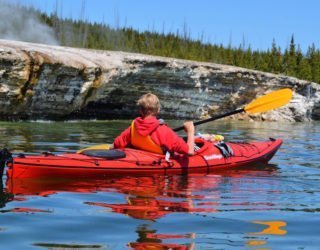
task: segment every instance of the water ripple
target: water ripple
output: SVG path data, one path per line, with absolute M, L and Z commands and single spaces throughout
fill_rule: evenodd
M 152 248 L 165 249 L 317 249 L 320 244 L 319 214 L 320 210 L 320 123 L 281 123 L 235 122 L 223 121 L 206 124 L 196 128 L 203 133 L 223 134 L 227 140 L 263 140 L 269 137 L 282 138 L 284 142 L 280 150 L 271 161 L 272 165 L 262 165 L 255 169 L 244 169 L 216 175 L 162 176 L 131 177 L 127 176 L 107 178 L 102 180 L 46 180 L 36 179 L 4 180 L 4 186 L 0 195 L 0 238 L 2 246 L 8 249 L 36 249 L 40 248 L 57 249 L 73 248 L 78 249 L 148 249 Z M 95 144 L 108 143 L 123 129 L 129 125 L 130 121 L 98 121 L 84 122 L 78 121 L 69 123 L 39 122 L 0 123 L 0 133 L 5 146 L 18 151 L 31 152 L 67 152 Z M 168 121 L 172 128 L 181 124 L 177 121 Z

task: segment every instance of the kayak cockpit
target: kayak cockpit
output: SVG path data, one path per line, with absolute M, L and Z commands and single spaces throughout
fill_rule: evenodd
M 92 150 L 85 150 L 81 152 L 81 154 L 92 157 L 97 157 L 106 159 L 110 160 L 115 159 L 119 159 L 124 158 L 126 157 L 126 153 L 124 151 L 115 149 L 103 150 L 94 149 Z

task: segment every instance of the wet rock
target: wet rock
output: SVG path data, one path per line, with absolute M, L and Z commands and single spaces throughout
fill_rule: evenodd
M 136 100 L 144 93 L 151 91 L 160 97 L 162 106 L 161 113 L 164 118 L 205 118 L 218 113 L 228 112 L 247 104 L 259 96 L 271 91 L 287 87 L 294 90 L 293 100 L 285 107 L 263 114 L 249 115 L 241 113 L 231 119 L 304 121 L 315 119 L 320 120 L 320 85 L 290 77 L 266 73 L 232 66 L 198 62 L 130 53 L 92 50 L 53 46 L 12 41 L 0 40 L 0 119 L 51 119 L 55 120 L 66 119 L 93 118 L 101 119 L 110 118 L 130 118 L 136 116 Z

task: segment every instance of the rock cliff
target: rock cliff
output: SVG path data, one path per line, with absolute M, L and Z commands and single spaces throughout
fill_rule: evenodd
M 250 116 L 244 114 L 233 117 L 237 119 L 273 120 L 305 121 L 313 119 L 320 120 L 320 85 L 315 83 L 300 80 L 296 78 L 250 70 L 231 66 L 183 60 L 138 54 L 121 52 L 91 50 L 36 44 L 4 40 L 0 40 L 0 119 L 4 120 L 23 119 L 49 119 L 54 120 L 92 118 L 102 119 L 109 118 L 128 118 L 137 115 L 135 102 L 141 94 L 150 91 L 156 94 L 160 97 L 162 105 L 161 113 L 163 118 L 190 118 L 195 119 L 229 111 L 247 104 L 257 97 L 270 91 L 287 87 L 294 89 L 294 97 L 290 104 L 282 108 L 267 113 Z

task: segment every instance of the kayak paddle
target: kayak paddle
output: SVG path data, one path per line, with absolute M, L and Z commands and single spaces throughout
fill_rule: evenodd
M 292 96 L 292 90 L 288 88 L 284 88 L 286 89 L 283 89 L 271 92 L 256 99 L 249 104 L 247 105 L 243 108 L 239 109 L 223 114 L 215 116 L 212 117 L 207 119 L 194 122 L 194 126 L 195 126 L 226 117 L 239 113 L 245 112 L 251 114 L 269 111 L 270 110 L 275 109 L 282 106 L 286 104 L 291 100 Z M 184 129 L 184 126 L 181 126 L 174 129 L 172 129 L 176 132 Z
M 102 145 L 97 145 L 82 149 L 77 151 L 76 153 L 82 153 L 87 150 L 108 150 L 110 149 L 110 145 L 108 144 L 100 144 Z
M 251 114 L 257 113 L 264 112 L 275 109 L 284 105 L 288 103 L 292 98 L 292 90 L 288 88 L 274 91 L 260 97 L 259 97 L 244 107 L 227 113 L 211 117 L 207 119 L 194 122 L 194 126 L 195 126 L 226 117 L 239 113 L 245 112 Z M 86 150 L 107 150 L 111 147 L 107 144 L 102 145 L 98 145 L 87 148 L 77 151 L 77 153 L 81 153 Z M 174 129 L 173 130 L 177 132 L 184 129 L 184 126 L 181 126 Z

